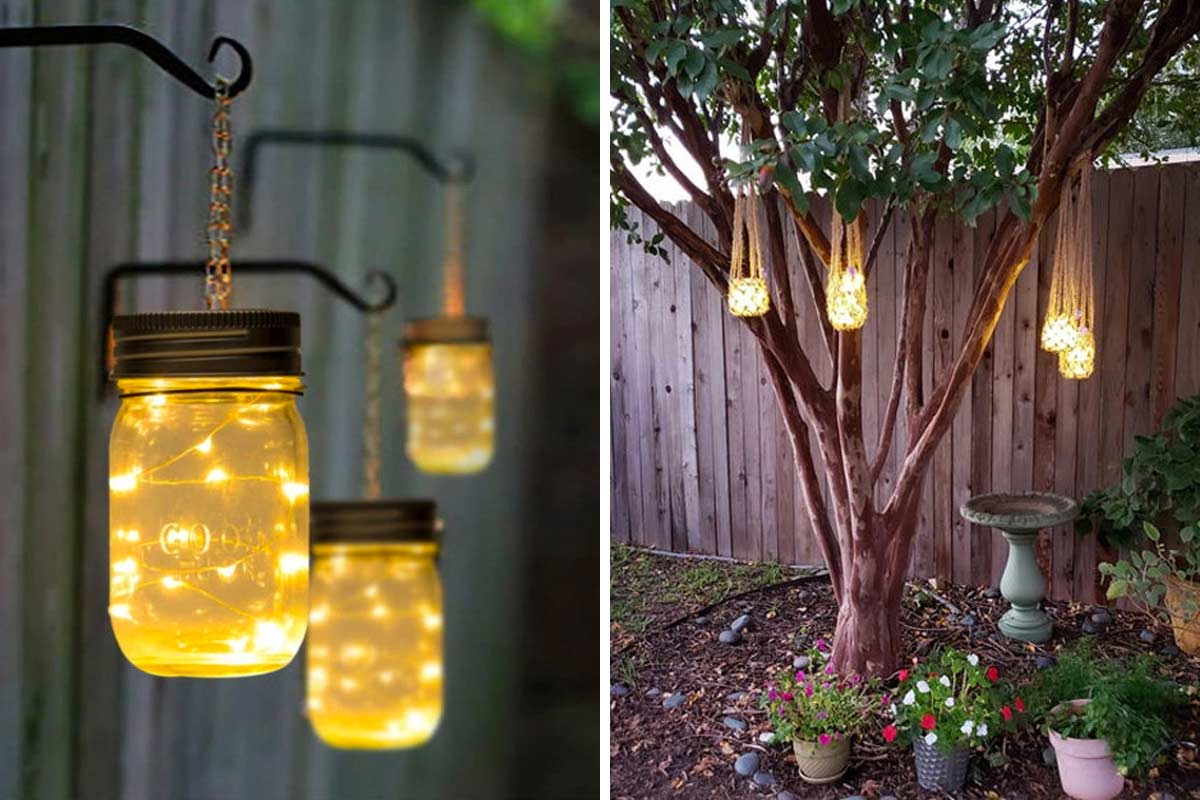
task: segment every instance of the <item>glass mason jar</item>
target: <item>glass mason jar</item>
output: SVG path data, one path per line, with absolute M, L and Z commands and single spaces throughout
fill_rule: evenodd
M 317 736 L 332 747 L 352 749 L 398 749 L 422 745 L 434 735 L 443 710 L 442 588 L 436 565 L 436 505 L 431 501 L 385 500 L 313 504 L 313 584 L 307 648 L 307 714 Z
M 263 674 L 286 666 L 298 650 L 306 631 L 308 596 L 308 458 L 305 428 L 295 403 L 300 392 L 299 316 L 291 312 L 241 311 L 161 312 L 115 317 L 113 324 L 115 365 L 113 371 L 122 400 L 110 438 L 110 618 L 121 652 L 140 670 L 162 676 L 221 677 Z
M 407 324 L 404 343 L 404 379 L 407 398 L 407 452 L 418 468 L 427 473 L 444 474 L 469 474 L 481 471 L 491 460 L 494 444 L 494 381 L 491 344 L 485 319 L 473 317 L 445 317 L 412 321 Z

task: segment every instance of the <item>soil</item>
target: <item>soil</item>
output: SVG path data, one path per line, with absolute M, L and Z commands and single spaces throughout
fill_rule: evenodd
M 832 639 L 836 609 L 827 578 L 784 572 L 782 582 L 723 599 L 698 596 L 686 604 L 662 602 L 654 593 L 669 596 L 689 561 L 639 552 L 637 559 L 613 559 L 613 603 L 635 592 L 646 611 L 635 632 L 615 621 L 611 633 L 612 681 L 629 687 L 628 695 L 611 698 L 610 776 L 612 798 L 770 798 L 785 790 L 800 798 L 928 798 L 938 796 L 917 787 L 911 750 L 885 744 L 878 736 L 855 744 L 849 771 L 839 782 L 818 788 L 801 782 L 789 747 L 759 744 L 758 736 L 770 729 L 757 701 L 765 681 L 787 667 L 819 637 Z M 1041 646 L 1007 640 L 995 626 L 1008 603 L 981 588 L 922 582 L 907 586 L 901 618 L 905 657 L 923 657 L 937 647 L 950 646 L 978 654 L 1017 684 L 1034 673 L 1036 656 L 1049 655 L 1083 635 L 1081 625 L 1099 607 L 1049 601 L 1044 606 L 1055 622 L 1053 639 Z M 989 753 L 976 754 L 967 785 L 956 797 L 1021 800 L 1063 797 L 1055 767 L 1044 764 L 1045 737 L 1032 728 L 997 741 Z M 1200 800 L 1200 696 L 1198 692 L 1161 765 L 1140 780 L 1128 780 L 1122 797 Z M 1138 613 L 1108 608 L 1113 620 L 1096 639 L 1098 656 L 1120 657 L 1142 652 L 1159 652 L 1173 641 L 1169 629 Z M 771 788 L 761 788 L 732 769 L 736 757 L 751 750 L 761 753 L 761 767 L 777 780 Z M 1200 687 L 1200 661 L 1181 655 L 1163 655 L 1163 666 L 1182 684 Z M 743 613 L 752 614 L 753 624 L 737 645 L 719 644 L 718 635 Z M 733 732 L 722 723 L 726 716 L 738 717 L 750 724 L 745 732 Z M 687 697 L 681 708 L 664 709 L 663 698 L 681 692 Z M 1154 643 L 1141 642 L 1138 633 L 1148 629 L 1155 633 Z M 967 614 L 974 616 L 975 625 L 962 624 Z

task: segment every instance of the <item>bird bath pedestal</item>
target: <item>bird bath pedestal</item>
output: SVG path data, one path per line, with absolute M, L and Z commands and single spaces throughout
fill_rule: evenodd
M 1012 606 L 999 620 L 999 629 L 1009 638 L 1036 643 L 1044 642 L 1050 638 L 1052 626 L 1050 619 L 1039 607 L 1044 598 L 1046 583 L 1037 562 L 1034 545 L 1039 530 L 1072 521 L 1078 516 L 1078 505 L 1069 498 L 1048 493 L 980 494 L 963 504 L 960 513 L 969 522 L 998 529 L 1008 543 L 1008 556 L 999 589 Z

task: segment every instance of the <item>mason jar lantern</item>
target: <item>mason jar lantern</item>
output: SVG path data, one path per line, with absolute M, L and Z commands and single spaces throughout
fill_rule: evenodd
M 332 747 L 355 749 L 397 749 L 421 745 L 431 738 L 441 719 L 443 704 L 442 592 L 436 564 L 436 505 L 430 500 L 366 500 L 313 504 L 313 577 L 307 657 L 307 714 L 317 736 Z
M 481 471 L 491 461 L 494 438 L 494 381 L 491 344 L 485 319 L 465 315 L 411 321 L 406 326 L 404 343 L 404 381 L 407 399 L 407 452 L 414 463 L 424 472 L 439 474 L 469 474 Z
M 118 644 L 129 661 L 147 673 L 164 676 L 223 677 L 269 673 L 290 663 L 306 631 L 308 599 L 308 458 L 305 428 L 295 403 L 301 392 L 300 319 L 296 313 L 260 310 L 200 311 L 120 315 L 113 320 L 114 375 L 121 398 L 110 441 L 110 618 Z

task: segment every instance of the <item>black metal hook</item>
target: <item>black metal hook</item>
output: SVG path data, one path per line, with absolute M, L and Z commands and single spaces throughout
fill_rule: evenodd
M 381 133 L 327 130 L 310 131 L 280 128 L 253 130 L 245 137 L 244 160 L 241 179 L 242 201 L 236 204 L 237 229 L 246 230 L 251 225 L 254 187 L 256 178 L 259 151 L 268 144 L 329 146 L 334 147 L 356 147 L 400 151 L 412 156 L 425 170 L 441 183 L 448 183 L 452 181 L 467 182 L 474 176 L 475 164 L 473 157 L 464 151 L 458 151 L 445 158 L 439 158 L 415 137 Z
M 236 261 L 234 266 L 238 273 L 257 274 L 276 274 L 301 273 L 311 276 L 339 297 L 363 313 L 372 314 L 381 312 L 395 305 L 398 293 L 397 281 L 384 270 L 370 270 L 367 274 L 367 287 L 376 282 L 382 282 L 385 296 L 373 302 L 351 289 L 330 271 L 314 263 L 298 260 L 249 259 Z M 116 284 L 123 278 L 151 275 L 187 275 L 199 279 L 204 275 L 205 263 L 201 261 L 164 261 L 160 262 L 127 262 L 114 265 L 105 271 L 103 286 L 101 317 L 105 333 L 100 360 L 101 370 L 100 390 L 102 394 L 108 383 L 108 374 L 111 368 L 111 323 L 116 311 Z
M 32 47 L 70 45 L 121 44 L 138 50 L 148 57 L 162 69 L 205 98 L 212 99 L 216 97 L 216 88 L 197 73 L 161 42 L 139 29 L 122 25 L 97 24 L 89 25 L 34 26 L 0 28 L 0 47 Z M 249 87 L 253 74 L 253 62 L 247 49 L 234 38 L 219 35 L 213 42 L 207 60 L 212 63 L 223 44 L 235 51 L 240 61 L 240 72 L 228 86 L 228 97 L 237 97 Z

